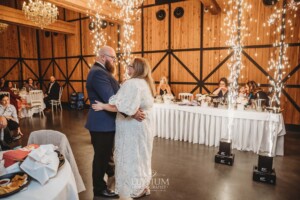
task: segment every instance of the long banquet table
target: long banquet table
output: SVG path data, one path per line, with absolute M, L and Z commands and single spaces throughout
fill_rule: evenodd
M 155 134 L 157 136 L 163 138 L 175 140 L 186 141 L 193 143 L 204 144 L 210 146 L 219 146 L 220 139 L 229 137 L 228 132 L 232 133 L 230 138 L 232 139 L 232 147 L 239 150 L 252 151 L 256 153 L 260 151 L 266 151 L 278 155 L 284 155 L 284 136 L 286 133 L 282 114 L 277 114 L 266 112 L 247 111 L 222 109 L 223 108 L 184 106 L 180 106 L 176 104 L 154 104 Z

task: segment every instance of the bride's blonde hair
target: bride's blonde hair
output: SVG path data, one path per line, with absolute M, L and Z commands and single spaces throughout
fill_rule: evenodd
M 131 78 L 140 78 L 145 79 L 150 89 L 153 96 L 154 97 L 156 92 L 155 88 L 154 83 L 151 72 L 151 68 L 148 61 L 147 60 L 143 58 L 137 57 L 138 58 L 134 58 L 132 65 L 133 69 L 134 69 L 134 73 L 132 74 Z

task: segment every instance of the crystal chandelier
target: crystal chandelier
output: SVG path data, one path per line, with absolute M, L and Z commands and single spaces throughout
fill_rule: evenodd
M 32 21 L 43 29 L 46 26 L 50 24 L 55 22 L 57 19 L 58 13 L 58 9 L 55 5 L 48 2 L 45 2 L 41 0 L 29 0 L 28 4 L 25 2 L 24 1 L 22 9 L 27 19 Z
M 0 33 L 4 32 L 7 28 L 8 26 L 8 24 L 2 23 L 0 23 Z

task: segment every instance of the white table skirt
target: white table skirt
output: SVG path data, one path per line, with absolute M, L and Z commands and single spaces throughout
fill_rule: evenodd
M 203 144 L 211 146 L 219 146 L 219 142 L 221 138 L 232 139 L 232 148 L 240 150 L 252 151 L 256 153 L 260 151 L 266 151 L 278 155 L 284 155 L 284 136 L 286 132 L 285 129 L 282 114 L 276 114 L 264 112 L 246 111 L 231 110 L 225 109 L 206 107 L 181 106 L 174 104 L 154 104 L 155 134 L 159 137 L 175 140 L 186 141 L 193 143 Z M 231 137 L 227 133 L 232 132 Z M 228 125 L 232 123 L 232 127 Z
M 10 200 L 8 199 L 15 200 L 42 200 L 40 199 L 47 200 L 79 200 L 76 184 L 72 170 L 68 161 L 66 159 L 64 164 L 59 170 L 57 175 L 49 180 L 49 182 L 43 185 L 34 180 L 31 181 L 27 189 L 28 190 L 21 191 L 17 193 L 4 199 Z
M 21 114 L 22 117 L 32 117 L 33 114 L 38 113 L 39 113 L 39 109 L 37 108 L 31 108 L 30 113 L 29 110 L 24 106 L 26 105 L 22 105 Z M 23 100 L 24 98 L 29 105 L 31 103 L 31 99 L 29 94 L 25 93 L 25 94 L 23 93 L 18 94 L 20 95 Z M 42 105 L 42 109 L 43 111 L 46 107 L 47 106 L 43 103 Z M 39 99 L 43 102 L 43 96 L 39 97 L 42 99 Z

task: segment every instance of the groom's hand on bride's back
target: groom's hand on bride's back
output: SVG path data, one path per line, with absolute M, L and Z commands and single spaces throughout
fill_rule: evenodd
M 145 119 L 145 112 L 144 114 L 143 110 L 139 109 L 138 110 L 132 117 L 133 118 L 136 120 L 141 122 L 142 121 Z

